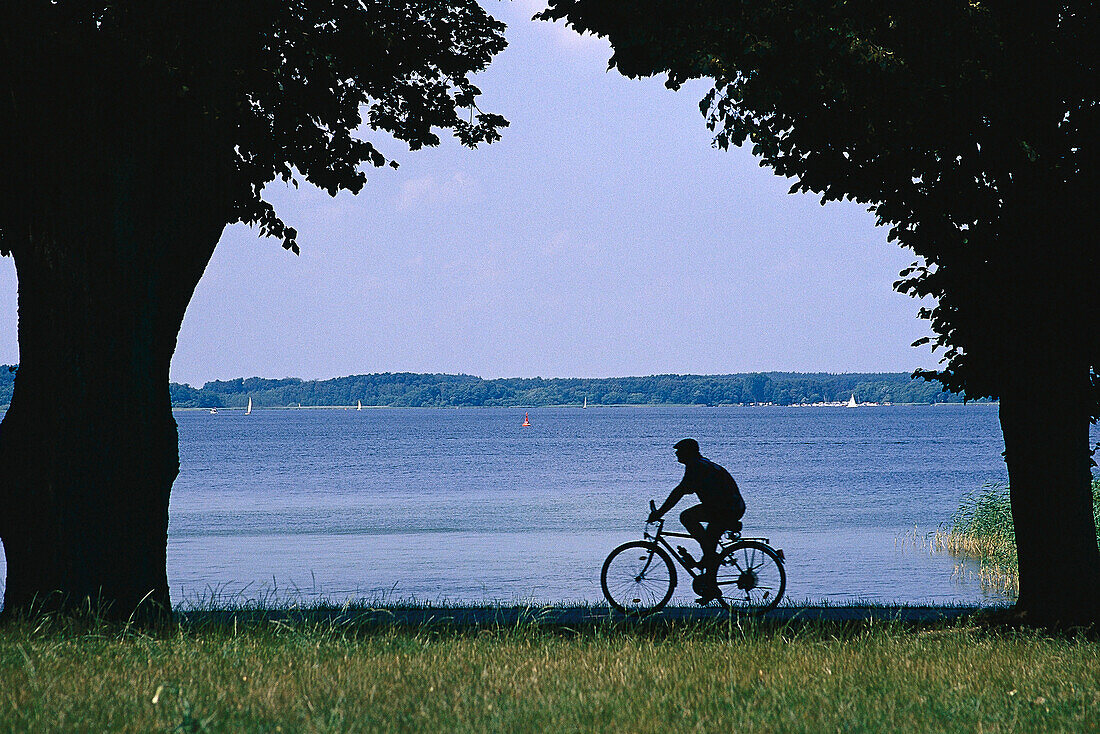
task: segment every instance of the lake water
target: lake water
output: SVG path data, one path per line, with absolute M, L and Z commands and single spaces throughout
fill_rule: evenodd
M 176 603 L 257 598 L 452 602 L 600 602 L 599 571 L 607 552 L 622 541 L 640 538 L 650 498 L 662 501 L 683 475 L 671 445 L 682 436 L 697 437 L 705 455 L 726 466 L 737 480 L 748 505 L 744 534 L 766 536 L 787 554 L 788 599 L 795 602 L 999 603 L 1007 600 L 981 590 L 969 564 L 918 548 L 905 537 L 931 532 L 947 520 L 963 494 L 990 481 L 1006 481 L 996 405 L 949 405 L 842 408 L 542 408 L 529 410 L 532 428 L 521 428 L 524 409 L 306 409 L 175 413 L 180 430 L 181 471 L 172 494 L 168 555 L 169 583 Z M 673 603 L 691 602 L 691 589 L 682 583 Z

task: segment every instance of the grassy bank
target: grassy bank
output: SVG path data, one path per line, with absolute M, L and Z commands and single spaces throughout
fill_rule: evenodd
M 574 630 L 527 625 L 481 630 L 386 627 L 356 630 L 329 624 L 187 625 L 154 636 L 105 628 L 17 625 L 0 629 L 0 730 L 27 731 L 551 731 L 892 731 L 1083 731 L 1100 729 L 1100 644 L 1081 638 L 1056 638 L 1033 633 L 993 632 L 970 623 L 905 626 L 896 623 L 788 624 L 730 622 L 648 626 L 594 626 Z
M 1018 586 L 1017 560 L 1008 486 L 997 483 L 987 485 L 965 497 L 951 519 L 949 526 L 933 536 L 933 548 L 954 554 L 981 560 L 982 584 L 1013 594 Z M 1100 480 L 1095 480 L 1092 485 L 1094 521 L 1100 527 Z

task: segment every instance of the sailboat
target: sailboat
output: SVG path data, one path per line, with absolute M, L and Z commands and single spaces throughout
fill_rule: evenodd
M 587 396 L 584 397 L 584 401 L 582 407 L 584 409 L 588 408 L 587 407 Z
M 524 421 L 521 427 L 531 427 L 531 423 L 529 421 L 528 414 L 529 413 L 525 411 L 525 416 Z
M 857 403 L 853 393 L 850 398 L 845 407 L 854 408 L 858 407 L 858 403 Z
M 360 399 L 357 403 L 357 407 L 356 410 L 362 410 L 362 404 Z
M 250 415 L 252 411 L 252 401 L 251 397 L 249 397 L 245 415 Z

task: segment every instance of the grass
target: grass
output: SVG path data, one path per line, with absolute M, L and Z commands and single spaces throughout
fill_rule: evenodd
M 17 622 L 0 629 L 0 731 L 625 731 L 638 732 L 739 730 L 756 731 L 1095 731 L 1100 729 L 1100 644 L 1090 639 L 987 629 L 970 621 L 906 626 L 899 623 L 783 623 L 752 621 L 594 625 L 574 629 L 527 624 L 485 628 L 375 626 L 361 627 L 323 623 L 260 622 L 239 627 L 196 617 L 153 635 L 93 622 Z
M 1018 589 L 1018 570 L 1008 485 L 993 482 L 965 496 L 951 519 L 949 526 L 933 535 L 932 549 L 945 551 L 957 556 L 974 558 L 981 562 L 980 576 L 983 585 L 1005 593 L 1015 594 Z M 1100 480 L 1095 480 L 1092 485 L 1094 521 L 1100 529 Z

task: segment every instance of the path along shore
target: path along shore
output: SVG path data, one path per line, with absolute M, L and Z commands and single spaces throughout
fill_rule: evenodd
M 606 607 L 587 606 L 511 607 L 456 607 L 410 607 L 282 609 L 202 610 L 179 612 L 180 622 L 203 625 L 275 623 L 290 624 L 328 624 L 353 627 L 398 626 L 455 627 L 470 628 L 512 626 L 527 624 L 551 626 L 594 626 L 637 622 Z M 766 613 L 761 619 L 773 622 L 863 622 L 870 621 L 916 623 L 952 622 L 994 607 L 955 606 L 781 606 Z M 663 622 L 718 621 L 735 617 L 721 607 L 672 606 L 643 618 L 648 623 Z

